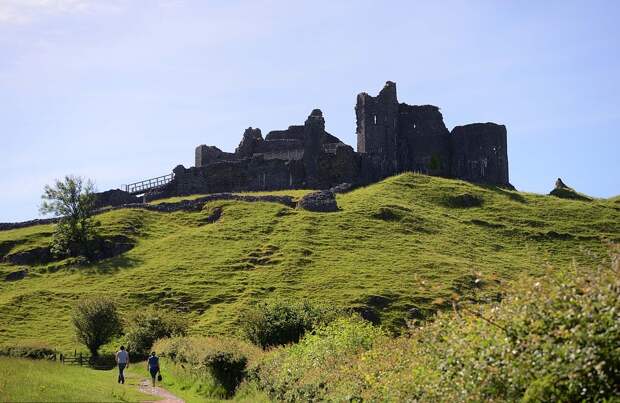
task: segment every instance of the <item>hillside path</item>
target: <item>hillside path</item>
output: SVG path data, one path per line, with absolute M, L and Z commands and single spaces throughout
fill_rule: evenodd
M 185 403 L 184 400 L 175 396 L 166 390 L 160 387 L 152 387 L 148 379 L 143 379 L 139 384 L 139 389 L 141 392 L 163 398 L 160 400 L 148 401 L 144 401 L 141 403 Z

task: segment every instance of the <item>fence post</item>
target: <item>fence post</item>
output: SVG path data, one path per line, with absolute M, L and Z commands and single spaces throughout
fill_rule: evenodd
M 80 353 L 79 358 L 79 365 L 82 366 L 82 353 Z

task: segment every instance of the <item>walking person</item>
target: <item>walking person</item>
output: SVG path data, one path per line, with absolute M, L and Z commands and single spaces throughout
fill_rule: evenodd
M 129 355 L 124 346 L 120 346 L 120 350 L 116 354 L 116 362 L 118 366 L 119 372 L 118 379 L 118 383 L 125 384 L 124 370 L 129 366 Z
M 149 372 L 151 376 L 152 380 L 152 386 L 154 387 L 155 385 L 156 377 L 160 370 L 159 362 L 159 358 L 154 351 L 153 351 L 148 359 L 147 364 L 147 369 Z M 161 380 L 161 376 L 157 379 Z

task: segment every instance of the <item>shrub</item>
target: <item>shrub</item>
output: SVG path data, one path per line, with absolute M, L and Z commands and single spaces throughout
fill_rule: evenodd
M 322 306 L 313 305 L 306 301 L 299 303 L 280 300 L 261 304 L 254 308 L 243 313 L 240 321 L 240 325 L 245 337 L 253 343 L 263 348 L 297 342 L 306 332 L 322 324 L 328 323 L 343 313 L 339 310 Z
M 212 397 L 230 397 L 246 375 L 246 368 L 249 362 L 255 361 L 261 352 L 258 348 L 245 342 L 233 339 L 223 339 L 212 337 L 174 337 L 157 341 L 154 347 L 162 355 L 171 359 L 175 362 L 188 365 L 198 371 L 208 375 L 216 384 L 211 393 Z
M 352 316 L 345 318 L 339 318 L 327 325 L 320 326 L 311 334 L 306 334 L 299 343 L 286 348 L 277 349 L 267 358 L 252 368 L 253 379 L 276 400 L 293 401 L 325 401 L 329 391 L 329 385 L 334 383 L 334 375 L 338 373 L 340 367 L 350 365 L 352 357 L 371 348 L 378 341 L 387 337 L 383 330 L 358 317 Z
M 182 336 L 186 334 L 188 326 L 186 320 L 178 314 L 166 311 L 159 310 L 152 308 L 145 309 L 147 310 L 135 312 L 130 319 L 128 329 L 125 336 L 129 350 L 140 355 L 146 355 L 149 351 L 157 339 L 174 336 Z
M 77 339 L 86 346 L 95 358 L 98 354 L 98 350 L 100 346 L 108 342 L 115 336 L 121 333 L 122 327 L 120 318 L 117 312 L 116 305 L 107 298 L 101 297 L 97 297 L 80 300 L 74 310 L 72 317 L 72 321 L 75 328 Z
M 54 359 L 56 354 L 54 349 L 43 343 L 35 343 L 19 344 L 9 346 L 7 345 L 0 347 L 0 356 L 4 356 L 20 358 L 41 359 Z

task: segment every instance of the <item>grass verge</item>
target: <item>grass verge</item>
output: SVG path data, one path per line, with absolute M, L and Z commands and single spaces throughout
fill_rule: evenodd
M 0 357 L 0 401 L 6 402 L 134 402 L 153 398 L 139 392 L 137 388 L 137 378 L 128 378 L 125 385 L 117 384 L 117 374 L 115 369 L 107 371 L 100 371 L 77 366 L 65 365 L 55 362 L 14 358 Z

